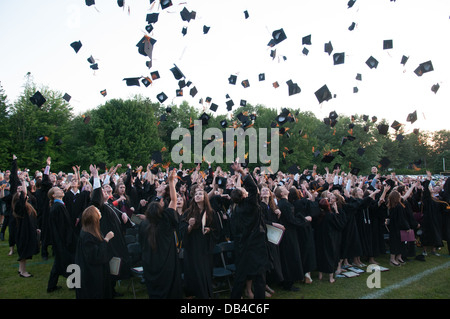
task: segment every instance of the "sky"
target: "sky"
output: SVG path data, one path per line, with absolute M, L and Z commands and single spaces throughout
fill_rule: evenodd
M 0 41 L 1 45 L 0 80 L 9 102 L 13 103 L 22 93 L 28 72 L 35 84 L 72 96 L 70 103 L 76 116 L 95 108 L 109 100 L 118 98 L 127 99 L 139 94 L 156 102 L 158 93 L 164 92 L 168 97 L 164 105 L 179 105 L 184 101 L 201 110 L 209 105 L 199 103 L 200 98 L 210 97 L 219 107 L 216 114 L 226 114 L 227 93 L 238 108 L 241 98 L 254 106 L 258 104 L 279 110 L 283 108 L 312 112 L 319 118 L 325 118 L 332 110 L 344 116 L 359 115 L 376 116 L 391 123 L 396 120 L 402 124 L 406 134 L 416 128 L 429 131 L 448 129 L 450 90 L 450 62 L 448 49 L 450 41 L 450 0 L 358 0 L 349 9 L 347 0 L 287 0 L 282 2 L 263 0 L 172 0 L 173 5 L 165 9 L 160 8 L 158 0 L 152 6 L 149 0 L 126 0 L 122 9 L 115 0 L 96 0 L 94 6 L 87 6 L 84 0 L 0 0 Z M 136 45 L 145 34 L 156 40 L 153 50 L 152 68 L 148 68 L 145 63 L 150 59 L 139 54 Z M 124 78 L 147 76 L 153 71 L 158 71 L 161 77 L 148 86 L 126 86 Z M 175 92 L 179 84 L 170 70 L 176 64 L 192 85 L 184 90 L 184 97 L 177 97 Z M 314 93 L 325 84 L 335 98 L 319 103 Z M 272 31 L 283 29 L 288 38 L 271 48 L 267 45 L 272 38 Z M 434 70 L 419 77 L 413 72 L 421 63 L 431 61 Z M 160 13 L 151 33 L 145 31 L 147 13 Z M 181 19 L 180 12 L 184 7 L 196 13 L 196 17 L 188 22 Z M 288 80 L 298 84 L 301 93 L 288 96 Z M 345 53 L 344 64 L 333 65 L 333 53 Z M 378 67 L 371 69 L 365 64 L 370 55 L 379 61 Z M 87 60 L 91 55 L 99 65 L 99 70 L 92 70 Z M 419 119 L 414 123 L 407 122 L 406 117 L 415 110 Z M 82 48 L 76 54 L 70 45 L 73 41 L 81 41 Z M 393 40 L 393 49 L 383 50 L 383 40 Z M 331 41 L 334 50 L 330 55 L 324 51 L 324 44 Z M 302 38 L 311 34 L 311 45 L 302 45 Z M 231 74 L 238 76 L 236 85 L 229 84 L 228 79 Z M 192 98 L 188 91 L 195 85 L 199 93 Z M 250 86 L 245 88 L 240 84 L 242 80 L 249 80 Z M 439 90 L 435 94 L 430 88 L 439 83 Z M 257 79 L 260 72 L 265 74 L 264 82 Z M 409 59 L 404 66 L 400 62 L 404 55 Z M 202 33 L 205 25 L 211 28 L 207 34 Z M 275 48 L 277 56 L 273 59 L 270 54 Z M 353 32 L 348 29 L 353 21 L 355 25 Z M 355 80 L 358 73 L 362 75 L 362 81 Z M 106 89 L 107 94 L 104 98 L 99 92 Z M 183 27 L 187 27 L 186 36 L 181 33 Z M 302 51 L 305 47 L 310 51 L 306 56 Z M 272 87 L 274 82 L 280 83 L 278 88 Z M 245 18 L 244 11 L 248 11 L 249 17 Z

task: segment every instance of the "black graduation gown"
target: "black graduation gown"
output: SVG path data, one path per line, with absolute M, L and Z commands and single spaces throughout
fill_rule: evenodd
M 423 209 L 422 232 L 421 242 L 423 246 L 441 247 L 443 246 L 442 237 L 442 217 L 441 204 L 433 199 L 428 187 L 429 187 L 430 181 L 427 180 L 422 183 L 423 187 L 423 192 L 422 201 Z
M 283 275 L 280 258 L 280 254 L 279 245 L 277 245 L 268 241 L 267 243 L 269 262 L 268 274 L 267 275 L 267 280 L 274 283 L 279 283 L 283 281 Z M 261 201 L 260 204 L 263 219 L 266 225 L 272 225 L 272 223 L 279 223 L 277 216 L 268 205 Z
M 376 257 L 382 255 L 386 253 L 386 246 L 385 242 L 384 235 L 387 231 L 385 225 L 385 219 L 387 218 L 386 209 L 385 205 L 378 206 L 378 200 L 374 200 L 369 207 L 369 219 L 372 226 L 372 242 L 373 256 L 371 257 Z
M 345 213 L 346 219 L 346 224 L 342 232 L 341 253 L 341 259 L 348 259 L 351 261 L 355 257 L 362 256 L 362 249 L 357 226 L 356 224 L 355 215 L 357 211 L 356 206 L 348 203 L 350 199 L 346 197 L 346 204 L 342 207 Z
M 107 242 L 99 239 L 90 233 L 81 230 L 80 233 L 75 256 L 75 262 L 80 268 L 81 275 L 80 288 L 76 288 L 76 299 L 107 299 L 112 298 L 112 288 L 110 280 L 110 273 Z
M 75 231 L 77 234 L 77 236 L 80 232 L 81 228 L 81 217 L 79 224 L 75 226 L 76 221 L 79 217 L 79 213 L 76 208 L 75 203 L 76 199 L 79 195 L 80 193 L 79 192 L 75 194 L 70 190 L 68 190 L 65 194 L 63 200 L 69 213 L 70 217 L 75 229 Z
M 278 201 L 277 205 L 281 212 L 280 223 L 286 228 L 280 243 L 280 257 L 283 273 L 284 281 L 288 284 L 304 279 L 304 273 L 299 242 L 297 232 L 297 227 L 301 227 L 307 222 L 303 219 L 298 218 L 294 214 L 294 206 L 286 199 L 283 198 Z
M 50 205 L 50 201 L 48 197 L 48 192 L 52 187 L 53 185 L 49 178 L 48 174 L 43 174 L 41 186 L 36 192 L 37 207 L 38 227 L 41 231 L 40 237 L 42 245 L 42 253 L 44 257 L 47 252 L 47 246 L 51 245 L 52 241 L 51 232 L 49 224 Z
M 371 197 L 366 197 L 362 199 L 358 198 L 350 198 L 348 204 L 351 205 L 355 205 L 356 212 L 355 213 L 355 221 L 357 229 L 358 229 L 359 241 L 361 245 L 362 252 L 360 256 L 371 257 L 375 256 L 373 240 L 373 226 L 372 222 L 370 218 L 369 208 L 373 201 Z
M 315 242 L 314 237 L 314 233 L 311 222 L 306 221 L 303 225 L 297 228 L 297 232 L 302 262 L 303 269 L 304 273 L 308 273 L 316 269 Z M 297 200 L 293 203 L 294 207 L 294 214 L 301 220 L 308 216 L 315 217 L 320 213 L 320 209 L 317 202 L 308 200 L 304 198 Z
M 405 206 L 405 217 L 407 221 L 410 228 L 415 232 L 418 226 L 418 223 L 414 218 L 413 210 L 411 205 L 409 201 L 407 199 L 406 201 L 402 201 Z M 405 246 L 404 249 L 403 257 L 415 257 L 416 255 L 416 242 L 414 241 L 412 242 L 407 242 L 402 244 Z
M 243 180 L 243 185 L 248 193 L 248 197 L 244 199 L 234 207 L 231 217 L 230 222 L 233 240 L 235 244 L 235 263 L 236 267 L 235 278 L 235 282 L 244 282 L 248 276 L 265 274 L 269 263 L 267 248 L 267 237 L 265 225 L 262 219 L 262 215 L 258 200 L 258 191 L 257 186 L 251 175 L 247 174 Z M 239 287 L 232 294 L 232 296 L 237 295 Z
M 201 222 L 204 212 L 199 217 L 197 227 L 194 226 L 190 232 L 188 232 L 188 222 L 185 217 L 180 224 L 182 234 L 184 251 L 183 260 L 184 282 L 187 296 L 194 296 L 198 299 L 209 299 L 213 298 L 212 274 L 214 263 L 212 252 L 218 240 L 220 232 L 220 225 L 217 214 L 213 210 L 212 215 L 212 223 L 205 225 L 212 230 L 204 235 L 202 231 Z
M 397 255 L 406 253 L 406 247 L 401 240 L 400 230 L 407 230 L 411 228 L 406 217 L 406 208 L 399 203 L 395 208 L 389 209 L 389 226 L 388 224 L 389 232 L 389 244 L 390 254 Z
M 102 188 L 95 188 L 92 192 L 91 204 L 96 206 L 100 210 L 102 217 L 100 220 L 100 228 L 102 233 L 106 234 L 111 231 L 114 233 L 114 237 L 108 242 L 109 260 L 113 257 L 121 258 L 119 273 L 117 276 L 113 275 L 111 276 L 113 280 L 126 279 L 130 277 L 131 271 L 130 257 L 124 235 L 122 230 L 123 220 L 116 212 L 112 205 L 103 202 Z
M 57 201 L 56 200 L 50 208 L 49 217 L 49 230 L 51 234 L 53 250 L 55 256 L 54 265 L 57 274 L 67 277 L 67 266 L 74 263 L 77 241 L 78 239 L 75 233 L 74 228 L 71 222 L 70 217 L 64 204 Z
M 18 260 L 32 259 L 32 256 L 39 253 L 39 246 L 37 232 L 37 220 L 36 215 L 32 214 L 28 214 L 25 206 L 26 200 L 22 193 L 21 193 L 18 201 L 17 201 L 14 209 L 16 222 L 16 236 L 15 240 L 17 248 L 18 256 L 19 254 Z
M 325 273 L 334 273 L 336 270 L 340 259 L 339 252 L 341 233 L 345 224 L 345 214 L 343 211 L 338 214 L 329 212 L 324 213 L 323 217 L 319 217 L 313 220 L 314 233 L 317 262 L 317 271 Z
M 154 251 L 150 245 L 148 239 L 148 229 L 149 223 L 146 218 L 139 226 L 139 239 L 142 249 L 142 261 L 145 281 L 148 293 L 150 299 L 178 299 L 182 298 L 182 284 L 180 262 L 178 258 L 175 236 L 174 234 L 178 226 L 178 222 L 177 213 L 172 209 L 168 208 L 163 211 L 162 218 L 157 226 L 157 247 Z

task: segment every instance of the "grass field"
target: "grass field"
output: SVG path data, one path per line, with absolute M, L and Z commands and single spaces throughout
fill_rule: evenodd
M 276 285 L 272 287 L 276 293 L 269 299 L 358 299 L 363 298 L 388 299 L 448 299 L 450 295 L 450 258 L 446 244 L 439 252 L 441 256 L 428 255 L 423 262 L 412 259 L 400 267 L 394 267 L 389 265 L 388 255 L 379 256 L 377 260 L 381 266 L 388 267 L 389 271 L 379 273 L 381 288 L 367 288 L 367 278 L 374 273 L 365 272 L 354 278 L 337 278 L 335 283 L 329 284 L 327 274 L 320 282 L 317 277 L 317 273 L 312 273 L 313 280 L 312 284 L 296 283 L 299 292 L 286 292 Z M 52 293 L 46 292 L 48 278 L 53 262 L 53 257 L 44 262 L 39 254 L 27 262 L 27 270 L 34 276 L 30 278 L 22 278 L 17 274 L 18 269 L 17 252 L 8 257 L 8 233 L 6 233 L 5 240 L 0 242 L 0 299 L 59 299 L 66 300 L 75 298 L 75 292 L 67 288 L 65 278 L 60 277 L 58 285 L 63 288 Z M 121 299 L 134 299 L 130 280 L 124 280 L 117 286 L 116 290 L 124 295 Z M 145 287 L 135 279 L 137 299 L 148 299 Z M 224 299 L 228 298 L 228 293 L 222 293 L 218 298 Z M 417 254 L 421 254 L 421 249 L 417 248 Z

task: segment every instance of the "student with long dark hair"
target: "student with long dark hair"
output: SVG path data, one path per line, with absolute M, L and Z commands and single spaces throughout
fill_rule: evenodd
M 139 226 L 139 240 L 142 250 L 142 257 L 144 276 L 148 294 L 150 299 L 178 299 L 182 298 L 182 284 L 180 266 L 178 258 L 175 234 L 178 227 L 178 219 L 176 211 L 177 200 L 177 196 L 175 188 L 176 180 L 176 170 L 172 170 L 169 176 L 170 202 L 166 208 L 158 201 L 153 201 L 149 204 L 145 213 L 146 218 Z
M 112 293 L 109 263 L 108 246 L 109 241 L 114 237 L 114 233 L 110 230 L 104 238 L 101 232 L 100 225 L 101 213 L 97 207 L 91 205 L 84 210 L 81 220 L 81 229 L 75 257 L 75 263 L 80 267 L 81 277 L 80 288 L 76 288 L 76 299 L 101 299 L 112 298 Z

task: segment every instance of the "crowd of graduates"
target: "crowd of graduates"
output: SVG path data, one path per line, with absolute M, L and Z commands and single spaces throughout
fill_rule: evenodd
M 144 282 L 150 299 L 187 298 L 214 299 L 215 283 L 213 269 L 217 261 L 212 254 L 217 244 L 229 242 L 234 244 L 232 285 L 229 298 L 267 298 L 274 293 L 273 287 L 298 292 L 300 283 L 310 284 L 313 280 L 312 272 L 317 273 L 320 281 L 325 274 L 330 284 L 350 266 L 363 267 L 367 264 L 377 264 L 380 256 L 389 254 L 390 267 L 399 267 L 413 259 L 424 260 L 428 254 L 439 255 L 439 251 L 450 238 L 450 184 L 446 178 L 434 179 L 429 171 L 426 176 L 397 176 L 393 173 L 380 174 L 375 166 L 367 176 L 343 172 L 338 165 L 319 173 L 316 168 L 271 174 L 264 174 L 258 167 L 252 170 L 237 161 L 225 169 L 219 166 L 202 170 L 200 164 L 192 170 L 184 169 L 181 163 L 178 168 L 164 169 L 153 162 L 145 168 L 127 165 L 125 172 L 119 174 L 122 164 L 104 170 L 92 165 L 86 171 L 75 165 L 72 173 L 52 172 L 50 156 L 43 169 L 33 173 L 18 169 L 18 160 L 14 155 L 11 168 L 1 173 L 0 190 L 2 217 L 1 240 L 5 240 L 5 228 L 9 228 L 9 256 L 18 255 L 19 266 L 18 275 L 25 278 L 34 276 L 27 271 L 27 260 L 40 253 L 43 258 L 55 257 L 46 288 L 48 293 L 58 290 L 58 277 L 69 277 L 68 265 L 77 264 L 81 271 L 81 282 L 74 290 L 75 298 L 112 298 L 120 295 L 115 289 L 117 281 L 131 278 L 133 266 L 142 265 Z M 126 234 L 135 229 L 140 249 L 139 264 L 130 257 Z M 279 244 L 269 240 L 267 234 L 269 226 L 283 231 Z M 110 260 L 114 257 L 120 260 L 118 272 L 112 272 Z

